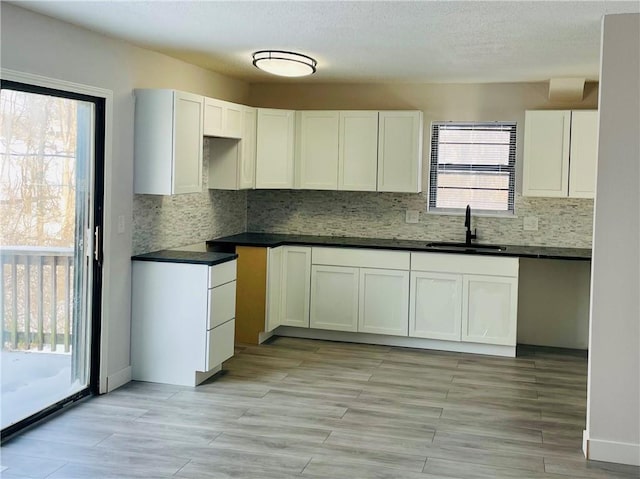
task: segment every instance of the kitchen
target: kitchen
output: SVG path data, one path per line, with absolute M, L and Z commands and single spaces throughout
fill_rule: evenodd
M 211 191 L 185 196 L 134 196 L 132 224 L 127 223 L 124 235 L 114 232 L 108 247 L 123 253 L 112 253 L 112 274 L 126 278 L 129 255 L 201 242 L 246 231 L 263 231 L 298 234 L 321 234 L 414 239 L 424 241 L 460 241 L 464 234 L 463 217 L 425 214 L 426 191 L 419 194 L 289 191 Z M 117 136 L 130 146 L 118 145 L 113 157 L 129 161 L 114 161 L 112 178 L 130 178 L 133 134 L 131 90 L 137 87 L 173 88 L 260 107 L 298 109 L 333 109 L 420 110 L 424 112 L 425 147 L 428 143 L 428 124 L 433 120 L 478 121 L 487 120 L 513 120 L 522 125 L 525 110 L 568 107 L 548 102 L 548 84 L 544 82 L 499 84 L 419 85 L 361 85 L 267 84 L 253 84 L 251 88 L 215 75 L 208 75 L 179 64 L 182 76 L 172 73 L 173 61 L 138 51 L 130 53 L 121 45 L 103 47 L 104 63 L 96 74 L 111 79 L 118 67 L 110 57 L 112 51 L 144 66 L 137 70 L 140 80 L 128 83 L 119 77 L 114 82 L 116 112 L 127 112 L 116 126 Z M 481 243 L 532 244 L 589 248 L 591 244 L 593 200 L 523 198 L 516 195 L 517 218 L 473 217 Z M 59 44 L 55 37 L 74 38 L 74 43 L 102 44 L 93 35 L 3 3 L 3 46 L 6 34 L 9 42 L 30 44 L 14 25 L 28 25 L 27 31 L 38 31 L 48 43 Z M 127 327 L 127 300 L 123 298 L 129 282 L 125 279 L 117 288 L 110 288 L 112 314 L 121 318 L 111 321 L 106 334 L 111 336 L 108 351 L 108 376 L 113 376 L 112 386 L 126 379 L 128 364 L 128 341 L 119 340 Z M 18 70 L 47 73 L 38 60 L 42 58 L 37 52 L 17 58 L 3 47 L 3 66 Z M 114 181 L 112 190 L 113 226 L 121 214 L 127 217 L 126 199 L 131 190 L 127 182 Z M 582 101 L 571 104 L 568 109 L 594 109 L 597 105 L 597 84 L 587 83 Z M 524 231 L 522 222 L 525 215 L 538 217 L 538 231 Z M 418 224 L 405 223 L 406 210 L 421 212 Z M 203 168 L 207 168 L 207 150 L 212 140 L 205 140 Z M 70 79 L 92 83 L 78 72 Z M 522 128 L 518 132 L 518 152 L 522 151 Z M 588 277 L 588 268 L 578 268 L 577 274 Z M 426 186 L 427 168 L 423 168 L 422 183 Z M 153 62 L 166 63 L 167 69 L 161 69 Z M 205 79 L 218 87 L 204 86 Z M 81 58 L 86 50 L 76 47 Z

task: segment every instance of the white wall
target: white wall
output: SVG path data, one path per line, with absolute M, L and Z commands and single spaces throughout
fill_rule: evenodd
M 113 128 L 111 164 L 106 165 L 107 175 L 112 178 L 105 191 L 105 271 L 106 275 L 103 292 L 104 307 L 103 332 L 106 336 L 107 348 L 103 352 L 103 372 L 113 379 L 110 386 L 126 380 L 130 361 L 130 276 L 133 156 L 133 121 L 134 101 L 131 90 L 138 87 L 161 88 L 173 88 L 238 102 L 246 102 L 248 97 L 248 85 L 151 51 L 145 50 L 2 2 L 0 6 L 1 26 L 1 54 L 2 68 L 35 74 L 101 88 L 113 91 Z M 126 233 L 120 234 L 108 226 L 117 224 L 116 219 L 120 214 L 126 218 Z
M 598 176 L 595 208 L 590 333 L 589 375 L 587 413 L 587 429 L 585 433 L 585 452 L 589 459 L 640 465 L 640 197 L 640 15 L 635 14 L 605 16 L 603 22 L 600 95 Z

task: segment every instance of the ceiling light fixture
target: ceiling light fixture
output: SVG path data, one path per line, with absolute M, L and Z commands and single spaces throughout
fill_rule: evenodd
M 262 50 L 253 53 L 253 65 L 266 72 L 276 75 L 288 77 L 299 77 L 309 75 L 315 73 L 317 64 L 316 60 L 306 55 L 287 51 L 273 50 Z

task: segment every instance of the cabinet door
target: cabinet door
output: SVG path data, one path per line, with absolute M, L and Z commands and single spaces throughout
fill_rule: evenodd
M 376 191 L 377 185 L 378 137 L 378 111 L 344 111 L 340 113 L 338 181 L 338 190 L 359 191 Z
M 569 197 L 594 198 L 595 194 L 596 171 L 597 165 L 598 131 L 598 112 L 590 110 L 588 111 L 573 111 L 571 115 L 571 136 L 570 159 L 569 182 Z
M 181 92 L 175 92 L 174 99 L 174 115 L 173 190 L 174 194 L 197 192 L 202 192 L 203 142 L 203 97 Z
M 287 188 L 293 188 L 294 152 L 294 112 L 288 110 L 258 109 L 257 119 L 256 178 L 256 188 L 272 189 Z
M 243 137 L 243 114 L 244 106 L 237 104 L 228 102 L 224 102 L 223 119 L 223 133 L 225 137 L 239 139 Z
M 359 268 L 313 265 L 311 275 L 311 298 L 310 327 L 320 329 L 357 332 L 358 322 L 358 296 Z
M 359 314 L 358 331 L 361 332 L 401 336 L 408 336 L 409 271 L 361 268 L 359 284 Z
M 205 98 L 204 107 L 204 119 L 203 132 L 204 136 L 211 136 L 222 137 L 224 132 L 224 128 L 223 124 L 224 120 L 224 103 L 223 101 L 211 98 Z
M 525 111 L 525 121 L 523 185 L 523 196 L 558 197 L 566 197 L 568 193 L 569 163 L 570 131 L 571 111 Z
M 421 185 L 422 167 L 422 146 L 423 124 L 422 111 L 382 111 L 379 113 L 378 164 L 377 190 L 385 192 L 406 192 L 417 193 L 422 191 Z
M 243 113 L 243 133 L 240 145 L 241 150 L 239 174 L 239 185 L 240 189 L 251 189 L 255 187 L 256 151 L 256 121 L 257 109 L 245 106 Z
M 297 117 L 296 142 L 298 142 L 298 152 L 296 163 L 298 182 L 297 186 L 301 189 L 328 190 L 336 190 L 338 182 L 338 145 L 339 123 L 339 111 L 303 111 L 296 113 Z
M 278 247 L 268 249 L 267 264 L 267 278 L 265 330 L 268 332 L 273 330 L 281 324 L 282 284 L 282 259 L 283 247 Z
M 233 356 L 234 352 L 235 319 L 232 319 L 207 332 L 206 355 L 206 363 L 204 372 L 212 369 Z
M 463 275 L 463 306 L 462 337 L 463 341 L 515 346 L 516 342 L 517 314 L 517 292 L 518 282 L 517 278 L 507 277 L 476 275 Z
M 455 341 L 460 341 L 461 337 L 462 305 L 462 275 L 456 274 L 429 272 L 411 272 L 410 312 L 409 317 L 409 336 L 416 337 Z
M 242 120 L 243 106 L 225 101 L 212 98 L 205 98 L 204 105 L 204 119 L 203 132 L 204 136 L 211 136 L 237 139 L 242 138 Z
M 302 327 L 309 327 L 310 284 L 311 270 L 311 247 L 302 247 L 286 246 L 283 251 L 282 266 L 282 287 L 281 324 L 284 325 Z

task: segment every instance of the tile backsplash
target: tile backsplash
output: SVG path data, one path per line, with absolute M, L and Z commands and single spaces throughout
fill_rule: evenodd
M 281 190 L 254 190 L 247 193 L 247 231 L 260 232 L 390 238 L 435 241 L 464 241 L 464 216 L 426 213 L 426 194 Z M 473 228 L 477 228 L 479 242 L 507 244 L 590 248 L 592 241 L 593 215 L 593 200 L 585 199 L 531 198 L 518 195 L 516 199 L 516 217 L 496 217 L 482 216 L 473 218 Z M 538 217 L 538 231 L 523 231 L 523 219 L 526 215 Z M 405 223 L 405 213 L 407 209 L 420 211 L 420 221 L 416 224 Z
M 247 191 L 207 190 L 208 174 L 209 139 L 205 137 L 203 152 L 204 163 L 203 168 L 203 192 L 170 196 L 142 195 L 133 195 L 133 254 L 137 254 L 164 249 L 177 247 L 204 241 L 217 237 L 235 234 L 246 231 L 247 206 Z

